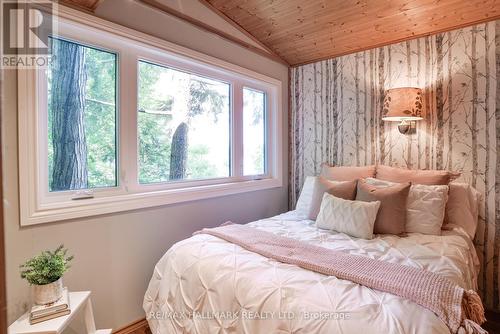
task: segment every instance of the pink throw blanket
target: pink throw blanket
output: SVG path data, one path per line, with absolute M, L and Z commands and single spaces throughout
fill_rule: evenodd
M 393 294 L 412 301 L 434 312 L 440 319 L 446 323 L 452 333 L 458 333 L 460 329 L 468 333 L 488 333 L 479 326 L 485 321 L 483 306 L 479 297 L 475 291 L 471 290 L 467 291 L 444 277 L 434 273 L 416 268 L 345 253 L 313 245 L 297 240 L 280 236 L 245 225 L 226 223 L 219 227 L 202 230 L 194 234 L 209 234 L 240 246 L 247 250 L 281 262 L 296 265 L 302 268 L 353 282 L 371 288 Z

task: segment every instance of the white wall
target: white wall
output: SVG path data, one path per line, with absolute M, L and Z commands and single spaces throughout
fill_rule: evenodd
M 29 299 L 29 288 L 26 282 L 20 279 L 18 265 L 41 250 L 53 248 L 63 242 L 75 256 L 72 269 L 65 276 L 65 284 L 72 290 L 92 290 L 95 315 L 98 327 L 120 327 L 143 317 L 142 299 L 155 263 L 173 243 L 187 237 L 200 228 L 214 226 L 228 220 L 242 223 L 277 214 L 287 210 L 287 186 L 268 190 L 117 214 L 113 214 L 25 228 L 19 228 L 17 144 L 17 126 L 16 75 L 13 70 L 4 71 L 2 122 L 6 251 L 7 263 L 7 293 L 8 319 L 10 323 L 24 311 Z M 207 33 L 179 20 L 160 13 L 129 0 L 107 0 L 96 10 L 98 16 L 219 58 L 281 80 L 283 84 L 283 145 L 284 179 L 287 180 L 287 136 L 288 72 L 287 67 L 252 53 L 217 36 Z

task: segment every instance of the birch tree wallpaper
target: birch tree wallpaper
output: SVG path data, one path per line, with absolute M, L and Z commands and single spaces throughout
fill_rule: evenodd
M 479 285 L 483 299 L 488 308 L 499 310 L 500 210 L 500 155 L 496 152 L 500 144 L 500 82 L 496 82 L 500 74 L 500 20 L 391 45 L 297 67 L 291 69 L 290 170 L 290 204 L 293 208 L 306 176 L 319 174 L 322 161 L 337 165 L 356 166 L 382 164 L 413 169 L 443 169 L 462 172 L 460 181 L 469 183 L 483 194 L 482 216 L 475 239 L 476 248 L 481 262 Z M 424 89 L 424 101 L 427 112 L 424 120 L 417 122 L 417 132 L 411 135 L 399 134 L 396 123 L 382 121 L 380 116 L 385 89 L 412 86 Z

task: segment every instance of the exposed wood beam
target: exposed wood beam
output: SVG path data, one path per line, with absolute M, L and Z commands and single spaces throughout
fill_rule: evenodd
M 93 14 L 93 12 L 91 9 L 84 6 L 82 6 L 74 2 L 70 1 L 63 0 L 59 0 L 57 1 L 53 0 L 53 1 L 65 6 L 81 11 L 91 14 Z
M 93 13 L 97 7 L 105 1 L 106 0 L 58 0 L 57 2 L 61 3 L 68 6 L 76 9 L 85 11 L 86 12 Z
M 92 6 L 91 10 L 94 12 L 96 8 L 102 4 L 105 0 L 97 0 L 93 6 Z
M 181 12 L 163 4 L 158 1 L 154 0 L 135 0 L 154 9 L 175 17 L 191 24 L 202 30 L 216 35 L 222 38 L 234 43 L 255 53 L 277 62 L 281 63 L 287 66 L 290 66 L 287 62 L 275 54 L 268 52 L 257 47 L 240 39 L 233 36 L 223 31 L 213 27 L 201 21 L 191 17 Z

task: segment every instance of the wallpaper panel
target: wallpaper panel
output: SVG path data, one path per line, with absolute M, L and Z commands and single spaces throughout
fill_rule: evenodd
M 475 242 L 482 266 L 479 282 L 484 301 L 489 308 L 499 308 L 500 192 L 500 155 L 496 152 L 500 144 L 500 82 L 496 82 L 500 75 L 500 20 L 488 23 L 370 50 L 297 67 L 291 70 L 290 175 L 290 206 L 294 206 L 306 176 L 319 174 L 321 162 L 349 166 L 383 164 L 414 169 L 444 169 L 462 172 L 460 181 L 470 183 L 483 194 L 482 215 Z M 427 112 L 424 120 L 417 122 L 417 132 L 411 135 L 400 134 L 395 123 L 381 121 L 380 117 L 385 89 L 414 85 L 423 88 Z

